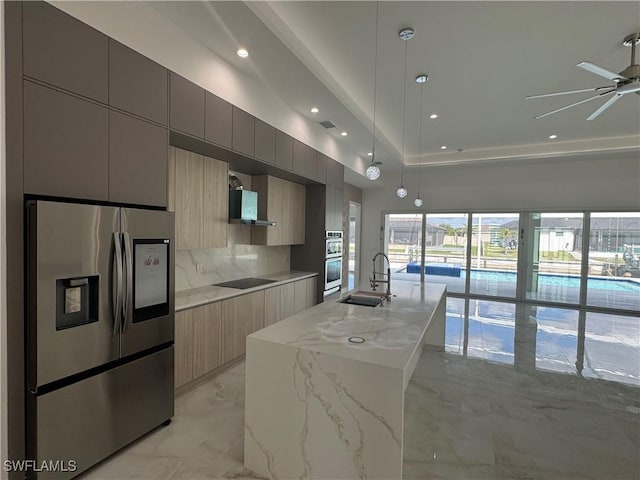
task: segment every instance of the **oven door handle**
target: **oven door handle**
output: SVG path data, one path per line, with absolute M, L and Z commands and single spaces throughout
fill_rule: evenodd
M 122 328 L 122 333 L 125 333 L 129 324 L 132 320 L 133 312 L 133 263 L 131 243 L 130 237 L 128 232 L 124 232 L 124 262 L 126 273 L 126 290 L 124 300 Z
M 118 335 L 118 329 L 121 323 L 123 287 L 123 275 L 122 246 L 119 232 L 114 232 L 113 236 L 114 252 L 112 268 L 112 301 L 113 323 L 113 336 Z

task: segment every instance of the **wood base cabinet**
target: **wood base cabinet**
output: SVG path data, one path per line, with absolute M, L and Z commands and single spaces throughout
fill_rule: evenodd
M 315 305 L 316 277 L 296 281 L 178 312 L 175 316 L 175 388 L 182 387 L 204 376 L 225 364 L 233 361 L 244 355 L 246 350 L 246 337 L 254 332 Z

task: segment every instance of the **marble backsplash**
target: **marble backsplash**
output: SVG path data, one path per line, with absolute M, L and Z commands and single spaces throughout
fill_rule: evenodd
M 269 247 L 265 246 L 250 245 L 250 228 L 257 228 L 244 225 L 237 225 L 229 224 L 228 229 L 228 246 L 224 248 L 198 249 L 188 250 L 176 250 L 175 259 L 176 270 L 175 281 L 175 291 L 181 291 L 250 276 L 261 276 L 290 270 L 290 246 Z

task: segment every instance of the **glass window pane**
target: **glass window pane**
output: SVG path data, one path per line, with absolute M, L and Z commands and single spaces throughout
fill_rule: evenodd
M 464 330 L 465 308 L 465 300 L 461 298 L 447 297 L 446 304 L 445 342 L 445 351 L 462 355 L 464 352 Z
M 530 306 L 529 321 L 535 321 L 536 329 L 536 369 L 577 374 L 576 364 L 577 354 L 579 311 L 562 308 Z
M 420 280 L 420 271 L 422 240 L 422 222 L 423 214 L 387 214 L 385 217 L 385 241 L 386 248 L 385 252 L 389 258 L 391 266 L 391 279 L 416 281 Z M 365 268 L 363 278 L 370 274 Z M 376 268 L 380 268 L 378 263 Z
M 486 295 L 509 297 L 515 297 L 516 293 L 517 274 L 519 219 L 519 213 L 483 214 L 472 214 L 471 263 L 470 293 Z
M 591 213 L 588 261 L 587 299 L 587 305 L 640 311 L 640 212 L 612 213 L 608 212 L 604 213 Z
M 580 303 L 580 280 L 582 251 L 583 213 L 531 213 L 528 218 L 529 226 L 527 234 L 527 249 L 526 298 L 531 299 L 576 304 Z
M 514 365 L 514 340 L 516 305 L 512 303 L 508 303 L 478 300 L 469 300 L 469 334 L 467 356 L 481 358 L 498 363 Z
M 586 312 L 584 365 L 582 373 L 584 377 L 597 378 L 636 385 L 640 385 L 640 325 L 637 317 Z
M 425 262 L 425 281 L 436 283 L 446 284 L 448 292 L 465 293 L 465 274 L 468 262 L 467 255 L 467 242 L 468 238 L 467 231 L 468 214 L 426 214 L 427 230 L 425 240 L 426 257 Z

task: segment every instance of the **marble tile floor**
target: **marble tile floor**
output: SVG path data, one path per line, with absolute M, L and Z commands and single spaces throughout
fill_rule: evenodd
M 488 479 L 611 480 L 640 478 L 640 388 L 635 381 L 627 382 L 623 377 L 587 378 L 574 372 L 549 370 L 542 356 L 554 349 L 540 349 L 540 335 L 533 331 L 511 334 L 516 347 L 515 355 L 495 355 L 495 336 L 484 331 L 472 342 L 467 334 L 467 350 L 454 348 L 449 333 L 445 350 L 424 350 L 405 394 L 404 479 Z M 83 475 L 82 479 L 259 479 L 243 466 L 244 364 L 240 362 L 213 379 L 178 397 L 173 422 L 154 431 Z M 484 306 L 494 311 L 492 322 L 509 327 L 510 307 L 506 304 Z M 447 328 L 455 331 L 455 313 L 462 305 L 449 302 Z M 628 371 L 640 371 L 637 356 L 626 356 Z M 632 334 L 631 349 L 621 351 L 626 355 L 640 347 Z M 571 354 L 557 364 L 565 366 L 576 359 Z M 620 351 L 620 345 L 613 343 L 610 352 Z M 542 313 L 538 311 L 538 325 L 544 325 Z M 467 315 L 477 313 L 466 304 Z M 524 361 L 514 361 L 515 356 L 524 357 Z M 575 320 L 568 311 L 570 323 Z

